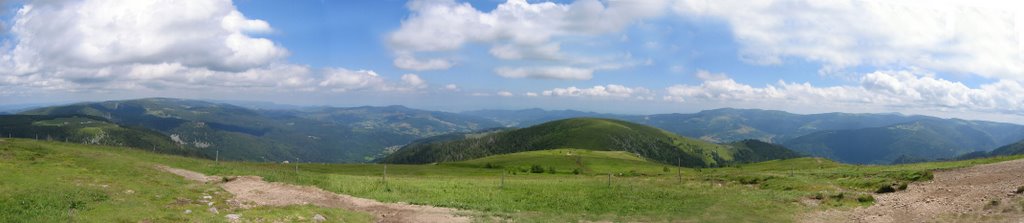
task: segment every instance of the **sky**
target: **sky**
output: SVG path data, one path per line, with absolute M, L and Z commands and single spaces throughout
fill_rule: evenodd
M 235 0 L 0 0 L 0 105 L 111 100 L 150 97 L 261 101 L 298 105 L 358 106 L 365 105 L 399 105 L 443 111 L 539 108 L 634 114 L 685 113 L 724 107 L 770 109 L 801 113 L 842 112 L 919 114 L 968 119 L 1024 123 L 1024 4 L 1015 1 L 807 0 L 572 0 L 556 1 L 512 0 L 365 0 Z

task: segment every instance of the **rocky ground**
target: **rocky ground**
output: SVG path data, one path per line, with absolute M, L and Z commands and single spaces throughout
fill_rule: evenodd
M 934 180 L 911 184 L 906 191 L 875 195 L 876 203 L 872 206 L 847 210 L 833 210 L 811 213 L 800 219 L 805 222 L 1024 222 L 1024 196 L 1018 193 L 1018 187 L 1024 186 L 1024 159 L 951 170 L 934 172 Z

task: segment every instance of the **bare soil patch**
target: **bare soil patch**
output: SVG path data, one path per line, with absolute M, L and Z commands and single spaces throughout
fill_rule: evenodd
M 370 199 L 361 198 L 330 192 L 314 187 L 293 185 L 276 182 L 267 182 L 257 176 L 244 176 L 225 178 L 214 176 L 208 176 L 192 171 L 162 166 L 156 168 L 199 182 L 206 183 L 221 183 L 221 187 L 234 195 L 236 200 L 240 201 L 242 208 L 257 206 L 313 205 L 331 208 L 341 208 L 371 213 L 380 222 L 454 222 L 470 222 L 472 218 L 457 214 L 466 212 L 454 209 L 429 206 L 394 203 L 385 203 Z M 226 183 L 223 179 L 229 179 Z

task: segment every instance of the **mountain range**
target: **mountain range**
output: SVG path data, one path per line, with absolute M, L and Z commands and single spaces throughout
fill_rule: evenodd
M 136 126 L 156 131 L 168 136 L 178 143 L 198 148 L 204 154 L 211 157 L 217 153 L 224 159 L 263 161 L 280 161 L 285 160 L 309 162 L 365 162 L 381 156 L 385 148 L 400 146 L 419 138 L 461 131 L 468 131 L 498 127 L 498 123 L 485 119 L 458 114 L 411 109 L 400 106 L 340 108 L 310 108 L 299 110 L 256 110 L 228 104 L 202 101 L 164 98 L 151 98 L 134 100 L 83 103 L 42 108 L 21 112 L 27 115 L 73 115 L 77 114 L 101 117 L 124 126 Z
M 919 115 L 830 113 L 818 114 L 796 114 L 781 111 L 725 108 L 686 114 L 621 115 L 570 110 L 482 110 L 457 113 L 420 110 L 401 106 L 325 107 L 301 107 L 259 102 L 230 102 L 243 104 L 166 98 L 149 98 L 130 100 L 80 103 L 20 110 L 16 114 L 53 116 L 84 115 L 127 128 L 143 129 L 162 134 L 183 147 L 195 148 L 201 156 L 213 156 L 218 153 L 223 159 L 262 161 L 345 162 L 367 162 L 380 159 L 407 145 L 428 142 L 459 140 L 467 133 L 492 132 L 506 132 L 558 120 L 584 117 L 619 120 L 657 128 L 679 136 L 719 145 L 750 139 L 783 146 L 806 155 L 824 157 L 847 163 L 885 164 L 899 162 L 950 159 L 970 153 L 987 153 L 999 147 L 1024 139 L 1024 126 L 1014 124 L 939 118 Z
M 979 151 L 990 151 L 998 147 L 1024 139 L 1024 126 L 1004 123 L 941 118 L 917 115 L 904 115 L 895 113 L 873 114 L 829 113 L 804 115 L 772 110 L 723 108 L 688 114 L 624 115 L 592 113 L 570 110 L 547 111 L 538 109 L 514 110 L 482 110 L 462 113 L 491 118 L 508 125 L 519 126 L 514 123 L 533 123 L 573 117 L 600 117 L 624 120 L 659 128 L 683 136 L 719 143 L 750 139 L 779 144 L 804 154 L 828 158 L 847 163 L 872 164 L 890 164 L 900 158 L 924 161 L 953 158 L 959 155 Z

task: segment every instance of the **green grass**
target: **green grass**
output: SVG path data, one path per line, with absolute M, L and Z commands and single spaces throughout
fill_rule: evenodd
M 646 162 L 631 154 L 619 152 L 578 152 L 574 149 L 525 152 L 452 163 L 429 165 L 387 165 L 387 180 L 382 182 L 383 164 L 288 164 L 209 161 L 117 148 L 39 142 L 30 140 L 8 140 L 2 148 L 15 148 L 13 153 L 3 149 L 0 177 L 23 176 L 0 182 L 4 198 L 29 193 L 30 187 L 17 188 L 8 185 L 31 185 L 48 182 L 78 182 L 87 186 L 64 188 L 69 200 L 84 201 L 82 210 L 75 213 L 82 219 L 105 222 L 129 218 L 106 210 L 126 208 L 122 213 L 149 213 L 167 221 L 203 221 L 220 218 L 203 215 L 203 208 L 185 205 L 164 207 L 175 201 L 168 196 L 195 197 L 220 190 L 210 186 L 190 184 L 175 176 L 157 172 L 148 166 L 159 163 L 215 175 L 259 175 L 270 181 L 316 186 L 331 191 L 389 202 L 404 202 L 456 208 L 474 211 L 486 219 L 512 219 L 519 222 L 564 222 L 585 220 L 638 221 L 757 222 L 788 222 L 801 213 L 832 208 L 849 208 L 872 204 L 868 197 L 879 185 L 928 179 L 931 170 L 955 168 L 1014 159 L 1022 157 L 1003 157 L 951 162 L 926 163 L 891 166 L 865 166 L 841 164 L 822 159 L 806 158 L 766 162 L 732 167 L 703 169 L 671 168 L 666 172 L 661 164 Z M 312 212 L 311 207 L 290 207 L 293 209 L 252 210 L 242 216 L 265 216 L 282 220 L 286 216 L 305 216 Z M 520 167 L 529 165 L 554 166 L 558 174 L 517 172 L 510 174 L 505 167 Z M 13 168 L 10 160 L 19 160 L 17 165 L 44 165 L 30 171 L 51 171 L 57 178 L 38 179 L 31 177 L 29 169 Z M 36 164 L 30 164 L 36 147 L 68 158 L 44 158 Z M 582 164 L 592 172 L 574 176 L 568 168 L 578 165 L 569 152 L 582 157 Z M 8 199 L 9 200 L 39 200 L 59 204 L 64 197 Z M 196 208 L 195 219 L 180 219 L 183 208 Z M 805 199 L 821 199 L 821 205 L 811 208 L 800 203 Z M 56 205 L 47 212 L 58 216 L 65 206 Z M 120 160 L 111 164 L 88 161 L 98 157 L 107 160 Z M 330 217 L 345 216 L 360 219 L 358 214 L 343 212 Z M 126 196 L 117 192 L 136 188 L 136 195 Z M 105 189 L 88 186 L 94 184 L 113 185 Z M 609 186 L 608 172 L 615 173 Z M 483 168 L 488 163 L 502 168 Z M 155 194 L 165 194 L 164 198 L 154 198 Z M 49 183 L 58 187 L 65 184 Z M 624 174 L 635 171 L 642 174 Z
M 606 174 L 610 173 L 617 174 L 631 173 L 648 174 L 663 174 L 665 168 L 676 169 L 674 167 L 649 161 L 637 155 L 623 151 L 599 151 L 576 149 L 555 149 L 551 150 L 531 151 L 491 156 L 483 158 L 458 162 L 440 164 L 461 167 L 485 168 L 489 165 L 494 169 L 502 169 L 515 172 L 525 172 L 534 165 L 538 165 L 546 169 L 554 167 L 557 173 L 564 174 L 572 173 L 574 169 L 579 169 L 582 174 Z
M 291 221 L 301 218 L 308 219 L 319 213 L 330 219 L 344 219 L 350 222 L 369 222 L 371 217 L 365 214 L 336 209 L 328 209 L 305 206 L 294 206 L 279 208 L 259 208 L 247 210 L 234 210 L 226 202 L 230 195 L 216 186 L 195 183 L 174 175 L 161 172 L 153 168 L 154 163 L 138 159 L 157 155 L 127 149 L 40 142 L 27 140 L 0 139 L 0 193 L 0 222 L 218 222 L 225 221 L 224 215 L 233 213 L 240 214 L 246 220 Z M 208 194 L 221 214 L 214 214 L 208 211 L 207 204 L 199 201 Z M 192 210 L 191 214 L 185 214 L 185 210 Z

